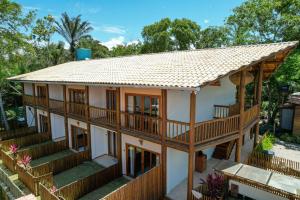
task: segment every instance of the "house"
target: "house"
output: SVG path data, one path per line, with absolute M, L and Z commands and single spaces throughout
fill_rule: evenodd
M 295 135 L 300 135 L 300 94 L 298 91 L 297 93 L 290 94 L 288 102 L 281 107 L 280 112 L 280 126 L 282 130 L 286 130 L 291 132 Z
M 137 177 L 157 165 L 162 165 L 162 190 L 165 196 L 186 179 L 187 181 L 184 197 L 191 200 L 195 170 L 201 171 L 205 166 L 203 153 L 208 161 L 213 156 L 220 158 L 227 158 L 235 146 L 235 161 L 240 162 L 243 143 L 243 138 L 251 133 L 257 142 L 262 86 L 262 81 L 270 76 L 283 61 L 288 54 L 297 46 L 297 42 L 285 42 L 283 43 L 265 44 L 209 49 L 159 53 L 93 60 L 77 61 L 66 63 L 10 78 L 11 81 L 21 82 L 23 86 L 23 100 L 26 107 L 27 122 L 29 126 L 37 125 L 38 131 L 44 134 L 51 134 L 52 139 L 66 138 L 69 147 L 76 151 L 89 150 L 91 159 L 96 159 L 106 154 L 117 159 L 121 172 L 126 176 Z M 248 94 L 245 88 L 247 84 L 252 84 L 255 89 Z

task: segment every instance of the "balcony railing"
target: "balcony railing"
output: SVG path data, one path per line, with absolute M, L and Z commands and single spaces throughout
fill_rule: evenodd
M 167 140 L 168 140 L 181 143 L 188 144 L 189 142 L 189 130 L 190 128 L 189 123 L 179 121 L 171 120 L 167 120 L 167 132 L 166 136 Z
M 32 95 L 23 95 L 23 101 L 25 105 L 35 105 L 34 98 Z
M 239 104 L 237 103 L 238 104 L 230 105 L 214 105 L 214 118 L 222 118 L 231 116 L 239 114 Z
M 116 112 L 117 111 L 104 108 L 94 107 L 95 106 L 91 106 L 89 107 L 90 111 L 90 118 L 92 122 L 97 123 L 102 123 L 110 125 L 115 126 L 117 121 L 116 118 Z
M 259 107 L 258 105 L 254 105 L 254 106 L 245 111 L 244 116 L 244 127 L 250 125 L 253 121 L 259 117 Z
M 68 102 L 67 104 L 68 114 L 69 114 L 80 117 L 85 117 L 86 115 L 86 105 L 84 104 L 74 103 Z
M 195 133 L 195 143 L 198 144 L 216 140 L 225 136 L 227 136 L 238 133 L 239 128 L 239 124 L 240 120 L 239 119 L 239 115 L 234 115 L 234 116 L 212 120 L 207 121 L 198 123 L 196 124 Z
M 145 133 L 154 136 L 161 136 L 161 124 L 162 126 L 161 119 L 158 117 L 153 117 L 145 115 L 136 114 L 127 112 L 121 112 L 121 124 L 122 128 L 132 131 L 144 132 Z
M 64 101 L 59 100 L 49 99 L 49 108 L 54 111 L 61 113 L 65 112 L 64 111 Z
M 38 106 L 45 107 L 47 106 L 47 98 L 43 97 L 36 97 L 36 101 Z

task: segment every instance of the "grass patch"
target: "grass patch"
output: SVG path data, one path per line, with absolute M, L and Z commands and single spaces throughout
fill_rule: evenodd
M 268 132 L 270 133 L 266 133 L 266 134 L 258 145 L 257 144 L 256 151 L 261 151 L 259 152 L 270 150 L 273 148 L 273 143 L 274 145 L 276 138 L 275 140 L 275 136 L 272 133 Z
M 32 160 L 30 164 L 32 168 L 33 167 L 49 162 L 50 162 L 54 160 L 62 159 L 63 158 L 70 155 L 75 154 L 73 151 L 69 150 L 66 150 L 62 151 L 46 156 L 36 159 Z
M 129 180 L 128 179 L 124 177 L 120 177 L 97 189 L 80 198 L 79 200 L 98 200 L 102 198 L 115 190 L 129 182 Z
M 104 169 L 104 167 L 96 163 L 91 161 L 88 161 L 81 164 L 68 170 L 62 172 L 54 176 L 54 185 L 58 188 L 59 188 L 75 181 L 83 178 L 93 174 L 103 169 Z

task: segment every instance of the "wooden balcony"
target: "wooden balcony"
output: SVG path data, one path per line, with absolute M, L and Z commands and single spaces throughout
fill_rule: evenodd
M 254 105 L 254 106 L 246 110 L 244 114 L 244 128 L 248 127 L 250 125 L 254 122 L 259 118 L 259 105 Z
M 70 115 L 81 118 L 81 117 L 85 117 L 87 113 L 86 112 L 86 105 L 84 104 L 74 103 L 68 102 L 67 105 L 67 113 Z
M 112 126 L 116 126 L 117 121 L 116 116 L 116 112 L 115 110 L 111 110 L 104 108 L 97 107 L 91 106 L 89 107 L 90 115 L 90 119 L 92 123 L 96 124 Z
M 64 112 L 64 101 L 52 99 L 49 99 L 49 107 L 52 112 L 57 112 L 55 113 L 63 114 Z
M 239 114 L 239 104 L 237 103 L 238 104 L 228 105 L 214 105 L 214 118 L 222 118 L 231 116 Z
M 43 97 L 36 97 L 36 102 L 37 106 L 43 107 L 47 107 L 47 98 Z
M 27 105 L 34 106 L 35 104 L 34 97 L 31 95 L 23 95 L 23 101 L 25 105 Z
M 153 117 L 145 115 L 136 114 L 127 112 L 121 112 L 121 128 L 127 132 L 131 132 L 135 134 L 139 134 L 139 135 L 143 134 L 146 136 L 154 137 L 156 138 L 160 138 L 162 134 L 161 133 L 161 127 L 162 123 L 161 118 L 157 117 Z
M 189 132 L 190 128 L 189 123 L 185 122 L 178 121 L 172 120 L 167 120 L 167 129 L 166 138 L 168 141 L 173 142 L 184 144 L 189 144 Z

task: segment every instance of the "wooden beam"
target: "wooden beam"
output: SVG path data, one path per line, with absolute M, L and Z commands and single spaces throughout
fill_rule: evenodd
M 69 147 L 69 139 L 68 124 L 67 108 L 67 97 L 66 99 L 67 94 L 66 85 L 63 85 L 63 93 L 64 109 L 64 118 L 65 130 L 66 146 Z
M 258 76 L 257 93 L 257 99 L 258 109 L 258 113 L 260 113 L 261 108 L 259 107 L 261 107 L 262 91 L 263 73 L 264 75 L 263 69 L 263 65 L 261 65 L 259 69 Z M 255 148 L 258 142 L 259 128 L 259 121 L 256 125 L 255 129 L 254 146 Z
M 166 194 L 167 176 L 167 151 L 166 138 L 165 138 L 167 131 L 167 91 L 168 90 L 165 89 L 161 90 L 162 102 L 162 113 L 161 115 L 162 119 L 161 138 L 161 146 L 162 172 L 162 188 L 163 193 L 164 197 Z
M 119 168 L 118 169 L 120 175 L 122 175 L 122 168 L 123 170 L 122 161 L 122 134 L 120 130 L 121 128 L 121 104 L 120 95 L 121 97 L 120 91 L 120 87 L 116 88 L 116 124 L 117 148 L 117 156 Z
M 85 120 L 87 127 L 87 132 L 88 142 L 89 158 L 91 159 L 92 154 L 91 143 L 91 138 L 90 123 L 90 119 L 89 102 L 89 86 L 85 86 Z
M 48 118 L 47 116 L 48 122 L 48 134 L 51 139 L 52 139 L 52 134 L 51 119 L 51 115 L 49 107 L 50 106 L 49 99 L 49 84 L 46 84 L 46 108 L 47 114 Z
M 37 103 L 36 94 L 35 85 L 36 84 L 32 83 L 32 92 L 34 100 L 34 107 L 33 105 L 34 112 L 35 124 L 36 128 L 36 132 L 38 132 L 38 126 L 37 111 Z
M 239 89 L 239 111 L 240 115 L 239 128 L 239 137 L 236 142 L 236 146 L 235 159 L 236 162 L 240 162 L 241 158 L 241 151 L 243 138 L 243 134 L 244 116 L 244 112 L 245 94 L 245 78 L 246 72 L 244 69 L 242 72 L 241 70 L 241 75 Z
M 194 150 L 195 148 L 194 143 L 195 125 L 195 119 L 196 101 L 196 96 L 195 92 L 192 92 L 190 96 L 190 122 L 189 141 L 189 153 L 188 160 L 189 158 L 188 167 L 188 175 L 187 194 L 187 200 L 191 200 L 192 198 L 193 181 L 194 163 Z

